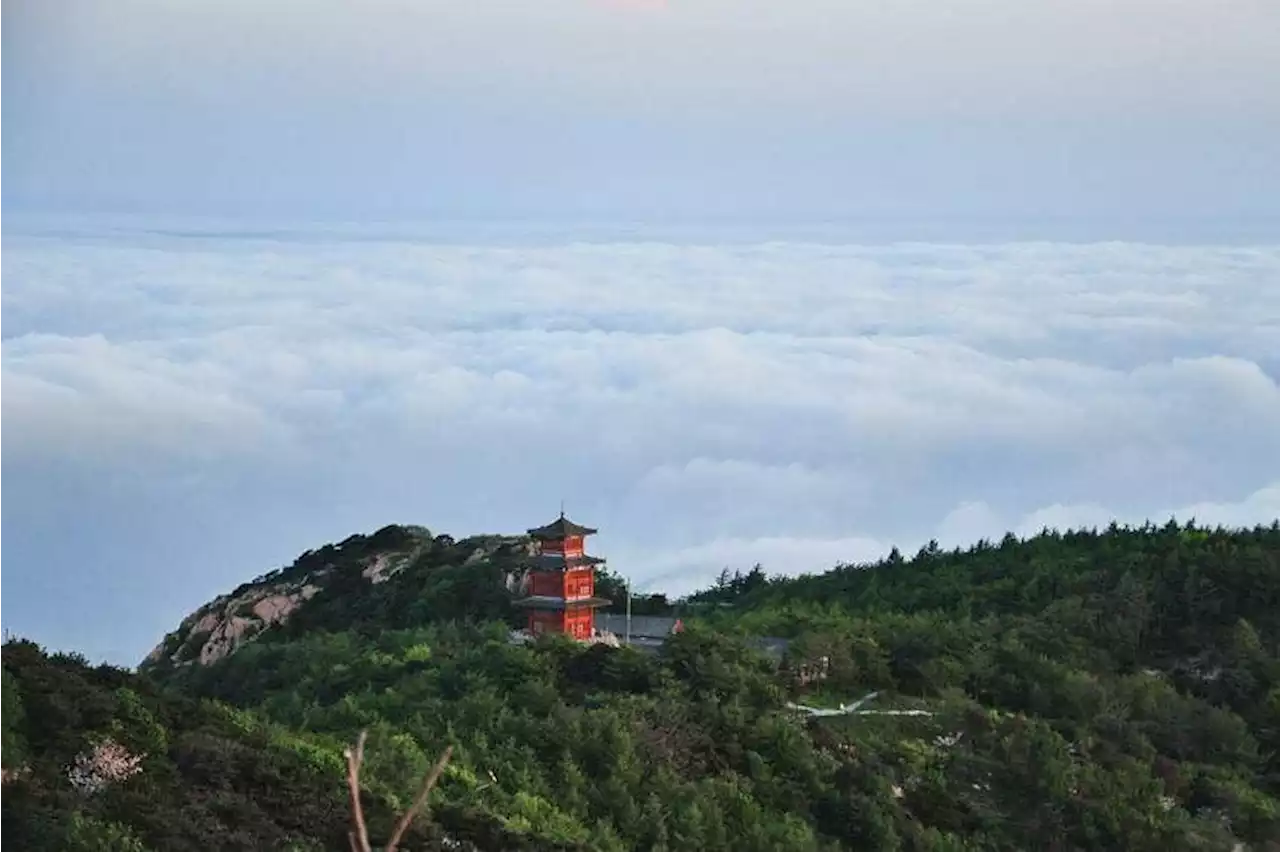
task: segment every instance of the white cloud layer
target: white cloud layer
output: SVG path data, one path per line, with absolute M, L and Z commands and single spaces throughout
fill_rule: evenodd
M 602 528 L 599 550 L 639 584 L 684 593 L 727 567 L 809 572 L 938 539 L 945 545 L 1057 527 L 1180 517 L 1240 525 L 1280 517 L 1280 247 L 1172 247 L 1117 244 L 924 245 L 465 242 L 338 232 L 258 238 L 136 231 L 128 235 L 8 235 L 4 251 L 3 417 L 11 623 L 44 638 L 130 659 L 203 599 L 320 542 L 393 521 L 420 522 L 449 532 L 516 530 L 544 521 L 565 499 L 570 515 Z M 66 624 L 67 599 L 93 605 L 102 616 Z M 126 628 L 112 622 L 134 606 L 139 613 Z

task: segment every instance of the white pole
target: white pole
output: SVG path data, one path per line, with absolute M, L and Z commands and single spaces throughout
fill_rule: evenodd
M 625 634 L 624 644 L 628 646 L 631 644 L 631 617 L 632 603 L 631 582 L 628 576 L 626 579 L 626 611 Z

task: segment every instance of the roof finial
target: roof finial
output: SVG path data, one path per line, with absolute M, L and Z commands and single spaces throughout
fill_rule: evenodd
M 565 505 L 562 497 L 560 504 L 560 517 L 561 519 L 565 518 Z

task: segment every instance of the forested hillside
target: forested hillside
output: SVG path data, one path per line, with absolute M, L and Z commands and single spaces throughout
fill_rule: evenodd
M 266 723 L 260 716 L 183 695 L 120 669 L 88 666 L 81 657 L 46 654 L 28 642 L 7 642 L 3 651 L 3 758 L 4 762 L 3 833 L 14 849 L 56 852 L 139 852 L 143 850 L 252 849 L 344 849 L 349 822 L 338 744 Z M 366 803 L 371 823 L 385 831 L 393 816 L 388 798 L 374 794 Z M 414 839 L 419 849 L 439 848 L 440 832 L 420 829 Z
M 507 642 L 508 564 L 522 545 L 505 539 L 489 547 L 380 531 L 382 545 L 409 556 L 392 580 L 374 583 L 367 573 L 380 554 L 361 536 L 289 570 L 329 577 L 291 617 L 202 666 L 174 656 L 177 638 L 145 677 L 84 666 L 13 642 L 4 649 L 5 826 L 33 838 L 116 831 L 115 845 L 44 847 L 143 849 L 345 848 L 341 747 L 368 729 L 366 788 L 377 836 L 416 790 L 437 753 L 452 744 L 454 757 L 409 848 L 713 850 L 1059 850 L 1280 849 L 1280 525 L 1239 532 L 1170 526 L 1012 538 L 954 553 L 936 549 L 795 580 L 771 579 L 762 570 L 730 577 L 681 605 L 688 628 L 655 654 L 548 638 L 528 647 Z M 106 735 L 142 759 L 134 774 L 87 793 L 67 767 Z M 740 638 L 779 634 L 793 639 L 782 663 L 753 653 Z M 814 717 L 793 706 L 832 707 L 872 694 L 856 713 Z

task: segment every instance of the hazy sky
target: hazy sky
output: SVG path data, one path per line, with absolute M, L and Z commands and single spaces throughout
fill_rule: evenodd
M 710 581 L 724 567 L 796 572 L 918 547 L 932 536 L 949 545 L 1054 526 L 1195 516 L 1210 523 L 1265 523 L 1280 516 L 1280 8 L 1274 0 L 934 0 L 930 1 L 556 0 L 535 3 L 48 0 L 3 4 L 3 625 L 52 645 L 133 664 L 192 608 L 311 547 L 395 521 L 446 532 L 516 532 L 551 519 L 564 498 L 573 518 L 602 528 L 597 550 L 640 584 L 679 593 Z
M 1142 233 L 1164 220 L 1275 231 L 1280 206 L 1280 10 L 1274 0 L 909 0 L 546 0 L 502 3 L 419 0 L 218 0 L 45 0 L 4 4 L 5 209 L 56 209 L 337 218 L 436 216 L 626 219 L 740 217 L 773 221 L 838 217 L 994 220 L 1050 237 L 1030 224 L 1072 219 Z

